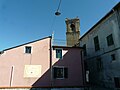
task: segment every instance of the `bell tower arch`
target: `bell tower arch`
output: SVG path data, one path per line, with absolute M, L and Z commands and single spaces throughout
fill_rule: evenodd
M 65 23 L 66 21 L 66 34 L 67 46 L 73 46 L 77 44 L 79 40 L 80 36 L 80 20 L 78 18 L 70 19 L 66 18 Z

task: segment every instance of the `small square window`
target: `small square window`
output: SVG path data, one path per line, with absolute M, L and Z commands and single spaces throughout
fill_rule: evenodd
M 25 49 L 25 53 L 31 54 L 31 46 L 26 46 Z
M 56 49 L 56 58 L 57 58 L 61 59 L 62 57 L 62 49 Z
M 114 44 L 113 37 L 111 33 L 108 37 L 107 35 L 107 45 L 110 46 Z
M 68 68 L 62 67 L 54 67 L 53 70 L 53 77 L 56 79 L 61 79 L 68 78 Z
M 115 54 L 113 54 L 112 53 L 111 58 L 113 61 L 116 60 Z

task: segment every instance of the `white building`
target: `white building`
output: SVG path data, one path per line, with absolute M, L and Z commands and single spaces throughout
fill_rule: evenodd
M 85 59 L 85 63 L 86 71 L 89 71 L 89 82 L 90 84 L 99 86 L 111 88 L 115 88 L 119 87 L 120 89 L 120 1 L 116 6 L 112 8 L 110 12 L 109 12 L 87 32 L 81 37 L 79 43 L 80 41 L 80 46 L 83 46 L 85 50 L 84 53 Z M 88 79 L 87 80 L 88 82 Z

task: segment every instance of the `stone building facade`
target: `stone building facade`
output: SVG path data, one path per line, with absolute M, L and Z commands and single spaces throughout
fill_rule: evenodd
M 80 20 L 78 18 L 70 19 L 66 18 L 66 22 L 65 20 L 66 24 L 66 36 L 67 46 L 73 46 L 77 43 L 78 43 L 80 36 L 80 27 L 79 29 L 80 25 Z
M 110 88 L 113 90 L 115 90 L 112 88 L 120 88 L 120 67 L 119 69 L 120 63 L 120 1 L 115 7 L 114 6 L 110 12 L 109 12 L 99 21 L 87 32 L 80 38 L 79 43 L 80 41 L 80 47 L 81 45 L 84 49 L 85 62 L 86 76 L 87 76 L 86 78 L 87 82 L 88 82 L 92 85 L 97 86 Z

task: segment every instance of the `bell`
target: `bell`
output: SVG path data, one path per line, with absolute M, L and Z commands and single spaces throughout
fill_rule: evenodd
M 55 11 L 55 15 L 58 16 L 61 14 L 61 13 L 57 11 L 56 13 Z

